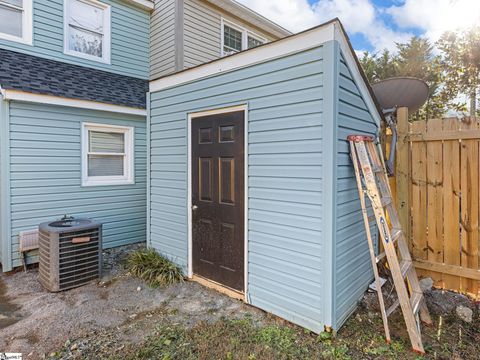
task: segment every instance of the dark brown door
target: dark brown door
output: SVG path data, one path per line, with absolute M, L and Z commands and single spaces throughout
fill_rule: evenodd
M 239 291 L 244 291 L 244 112 L 241 111 L 195 118 L 192 119 L 191 133 L 192 149 L 192 195 L 193 273 L 199 275 Z

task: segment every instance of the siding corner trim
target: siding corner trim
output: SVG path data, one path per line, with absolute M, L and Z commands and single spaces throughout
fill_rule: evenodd
M 11 228 L 10 173 L 10 130 L 9 126 L 10 122 L 9 117 L 9 102 L 0 96 L 0 235 L 2 250 L 2 258 L 1 260 L 3 272 L 7 272 L 12 270 L 12 253 Z
M 324 272 L 326 285 L 324 289 L 329 289 L 330 294 L 326 294 L 324 304 L 325 326 L 335 328 L 335 287 L 334 256 L 335 248 L 334 244 L 335 238 L 335 223 L 336 193 L 335 189 L 336 169 L 336 139 L 332 136 L 327 136 L 324 141 L 325 169 L 331 172 L 331 176 L 325 176 L 324 200 L 325 209 L 332 209 L 332 211 L 325 211 L 325 237 L 326 259 Z M 338 43 L 334 40 L 324 43 L 324 89 L 330 89 L 324 93 L 324 121 L 325 133 L 330 134 L 336 134 L 337 120 L 337 111 L 338 93 L 337 89 L 338 79 Z

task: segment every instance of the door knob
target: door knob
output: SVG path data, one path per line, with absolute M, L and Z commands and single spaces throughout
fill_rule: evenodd
M 193 212 L 194 211 L 198 209 L 198 206 L 197 205 L 193 205 L 192 208 Z

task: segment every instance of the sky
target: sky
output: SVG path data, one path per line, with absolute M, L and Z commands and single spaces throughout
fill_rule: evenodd
M 359 53 L 366 51 L 374 53 L 379 52 L 385 49 L 395 51 L 395 42 L 407 42 L 414 35 L 427 37 L 433 42 L 437 41 L 444 31 L 461 29 L 480 23 L 480 0 L 236 0 L 293 32 L 304 30 L 337 17 L 341 20 L 352 42 L 354 49 Z

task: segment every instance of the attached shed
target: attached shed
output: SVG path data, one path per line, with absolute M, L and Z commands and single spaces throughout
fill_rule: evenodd
M 350 161 L 346 137 L 350 134 L 377 134 L 381 117 L 364 76 L 340 22 L 334 20 L 311 30 L 151 82 L 149 100 L 147 186 L 147 235 L 149 245 L 184 267 L 189 277 L 205 279 L 236 292 L 248 303 L 316 332 L 322 332 L 325 326 L 338 329 L 352 312 L 373 277 L 354 174 Z

